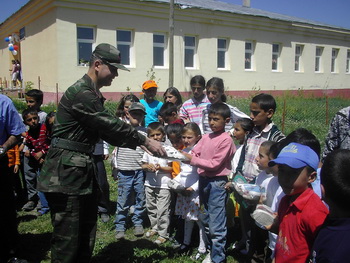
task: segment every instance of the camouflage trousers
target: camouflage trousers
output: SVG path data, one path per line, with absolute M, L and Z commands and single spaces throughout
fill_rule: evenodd
M 53 232 L 51 242 L 51 262 L 56 263 L 65 263 L 90 262 L 94 246 L 96 233 L 97 219 L 97 196 L 96 191 L 92 194 L 86 195 L 68 195 L 57 193 L 45 193 L 51 212 L 51 219 L 53 227 Z

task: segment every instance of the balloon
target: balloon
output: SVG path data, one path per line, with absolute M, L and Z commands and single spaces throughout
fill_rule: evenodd
M 11 43 L 7 45 L 9 46 L 7 47 L 13 47 L 13 44 Z
M 18 50 L 20 48 L 16 45 L 13 45 L 14 50 Z
M 10 41 L 9 37 L 6 37 L 5 40 L 7 42 L 9 42 Z
M 9 50 L 12 51 L 14 51 L 14 47 L 13 46 L 9 46 Z
M 15 57 L 17 55 L 17 51 L 15 50 L 13 50 L 12 53 Z
M 9 41 L 12 41 L 12 36 L 7 37 L 9 38 Z

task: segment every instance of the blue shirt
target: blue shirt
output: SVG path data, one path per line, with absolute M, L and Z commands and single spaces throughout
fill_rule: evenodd
M 2 145 L 7 140 L 10 135 L 20 135 L 21 133 L 26 131 L 25 125 L 23 123 L 11 99 L 4 95 L 0 95 L 0 145 Z
M 151 103 L 147 103 L 147 101 L 143 99 L 140 100 L 140 101 L 145 107 L 146 112 L 147 114 L 145 116 L 145 127 L 148 127 L 149 124 L 153 122 L 158 122 L 158 117 L 161 106 L 162 108 L 163 103 L 157 100 L 152 101 Z

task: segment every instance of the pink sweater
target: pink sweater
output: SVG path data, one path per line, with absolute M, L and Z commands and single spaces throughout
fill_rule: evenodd
M 213 177 L 218 176 L 228 176 L 231 171 L 231 161 L 236 150 L 236 149 L 231 137 L 225 132 L 217 134 L 217 133 L 204 134 L 202 138 L 197 144 L 192 151 L 193 157 L 190 164 L 198 167 L 198 174 L 201 176 Z

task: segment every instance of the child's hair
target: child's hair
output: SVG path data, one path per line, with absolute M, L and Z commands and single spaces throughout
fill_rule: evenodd
M 160 109 L 159 114 L 162 117 L 167 116 L 171 116 L 173 112 L 177 113 L 177 106 L 171 102 L 165 102 Z
M 270 146 L 269 153 L 269 157 L 272 157 L 269 159 L 273 159 L 277 158 L 278 155 L 281 150 L 281 143 L 279 142 L 277 142 L 275 143 Z
M 53 112 L 48 113 L 45 120 L 46 130 L 47 130 L 47 134 L 51 135 L 52 133 L 52 128 L 53 124 L 50 124 L 49 121 L 51 118 L 56 116 L 56 112 L 55 111 L 51 111 Z
M 135 102 L 139 102 L 139 99 L 133 94 L 129 94 L 124 96 L 123 96 L 120 101 L 116 111 L 116 117 L 121 117 L 125 116 L 124 107 L 126 101 Z
M 345 211 L 350 211 L 349 201 L 350 199 L 350 178 L 349 174 L 350 168 L 350 150 L 346 149 L 338 149 L 328 154 L 325 160 L 321 170 L 321 184 L 323 185 L 325 192 L 326 200 L 328 199 Z
M 277 143 L 273 141 L 268 141 L 270 140 L 266 141 L 265 141 L 261 143 L 260 147 L 264 147 L 266 150 L 268 155 L 270 155 L 270 151 L 272 146 Z
M 196 123 L 192 122 L 189 122 L 184 125 L 182 133 L 184 133 L 188 131 L 192 131 L 196 136 L 201 136 L 201 131 L 199 127 Z
M 240 124 L 243 130 L 250 133 L 253 129 L 254 125 L 254 122 L 249 118 L 241 118 L 237 120 L 236 123 Z
M 253 103 L 257 103 L 261 109 L 265 111 L 265 112 L 271 109 L 275 112 L 276 110 L 276 102 L 273 96 L 269 94 L 263 93 L 262 93 L 253 97 L 251 102 Z
M 26 96 L 34 98 L 37 103 L 41 105 L 43 102 L 43 92 L 40 90 L 36 89 L 32 89 L 28 91 L 25 94 Z
M 218 103 L 211 104 L 210 109 L 209 107 L 208 115 L 211 114 L 217 115 L 221 115 L 224 119 L 229 118 L 230 118 L 231 114 L 230 108 L 224 103 L 220 102 L 216 102 Z
M 183 131 L 184 125 L 183 125 L 179 123 L 172 123 L 174 124 L 170 124 L 165 127 L 165 132 L 168 138 L 172 135 L 174 134 L 177 138 L 177 139 L 181 139 L 181 136 Z
M 163 97 L 165 103 L 166 99 L 165 97 L 167 93 L 169 93 L 174 96 L 175 96 L 177 100 L 176 101 L 176 106 L 179 107 L 182 105 L 182 98 L 180 93 L 177 88 L 173 87 L 170 87 L 164 92 Z
M 224 93 L 224 84 L 223 79 L 216 77 L 214 77 L 209 80 L 208 81 L 206 85 L 206 90 L 211 87 L 216 89 L 217 90 L 221 93 L 222 93 L 221 97 L 221 101 L 224 102 L 226 102 L 226 95 Z
M 165 134 L 164 126 L 159 122 L 153 122 L 149 124 L 147 128 L 147 135 L 149 136 L 152 130 L 153 131 L 160 131 L 164 136 Z
M 204 88 L 206 84 L 205 78 L 201 75 L 197 75 L 193 77 L 192 77 L 190 81 L 190 85 L 192 86 L 193 85 L 198 84 L 202 86 Z
M 23 110 L 22 114 L 22 118 L 25 123 L 26 117 L 27 116 L 30 114 L 33 115 L 38 115 L 38 111 L 36 109 L 28 108 L 24 110 Z

